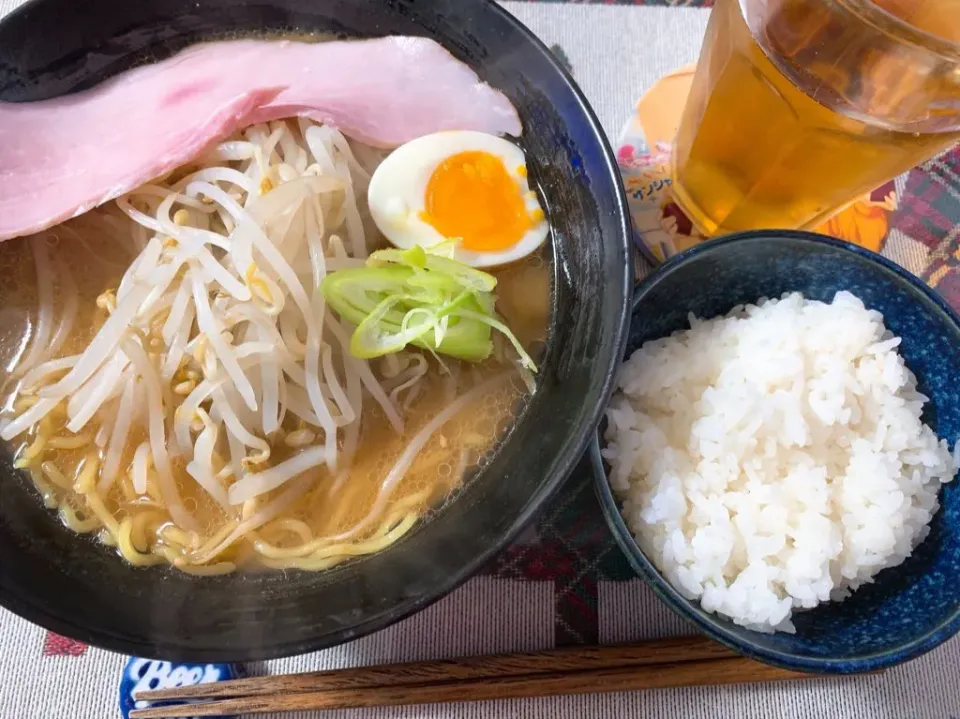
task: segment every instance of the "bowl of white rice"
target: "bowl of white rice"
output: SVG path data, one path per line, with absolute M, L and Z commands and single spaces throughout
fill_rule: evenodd
M 592 457 L 599 497 L 611 528 L 632 566 L 672 608 L 712 637 L 753 658 L 794 669 L 827 673 L 870 671 L 900 663 L 930 650 L 960 630 L 960 481 L 956 479 L 960 429 L 960 318 L 937 294 L 898 265 L 856 246 L 805 232 L 756 231 L 706 242 L 670 260 L 637 288 L 626 354 Z

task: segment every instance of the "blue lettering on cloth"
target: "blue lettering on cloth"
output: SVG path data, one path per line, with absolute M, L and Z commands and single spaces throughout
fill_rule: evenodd
M 133 700 L 134 692 L 158 689 L 174 688 L 214 682 L 243 677 L 244 673 L 239 665 L 225 664 L 191 664 L 139 658 L 131 658 L 125 665 L 119 688 L 119 698 L 120 708 L 123 719 L 129 719 L 129 713 L 132 709 L 149 707 L 151 703 Z

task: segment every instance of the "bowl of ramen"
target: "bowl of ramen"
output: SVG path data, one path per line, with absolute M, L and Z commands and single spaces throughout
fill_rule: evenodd
M 0 22 L 0 328 L 3 388 L 0 466 L 0 604 L 37 624 L 85 642 L 139 656 L 198 661 L 268 658 L 316 650 L 377 630 L 428 605 L 471 575 L 520 530 L 572 469 L 600 415 L 621 355 L 632 279 L 626 216 L 613 155 L 586 100 L 546 48 L 506 12 L 489 2 L 310 2 L 283 0 L 240 6 L 227 0 L 154 2 L 35 0 Z

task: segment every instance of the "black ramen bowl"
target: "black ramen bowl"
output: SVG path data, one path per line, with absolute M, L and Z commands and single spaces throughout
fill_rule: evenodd
M 218 38 L 294 32 L 361 38 L 406 33 L 435 39 L 513 101 L 526 128 L 522 141 L 531 171 L 539 183 L 553 229 L 555 272 L 552 329 L 539 379 L 540 387 L 492 460 L 449 505 L 390 549 L 323 573 L 285 572 L 195 578 L 164 568 L 132 568 L 109 549 L 63 528 L 5 456 L 0 461 L 0 604 L 37 624 L 84 642 L 139 656 L 191 661 L 246 660 L 284 656 L 334 645 L 380 629 L 428 605 L 469 577 L 512 539 L 568 474 L 583 451 L 608 398 L 614 370 L 622 355 L 632 286 L 627 217 L 614 156 L 587 101 L 550 52 L 514 18 L 487 0 L 260 0 L 246 4 L 230 0 L 34 0 L 0 22 L 0 101 L 27 101 L 47 98 L 87 87 L 144 61 L 163 58 L 193 42 Z

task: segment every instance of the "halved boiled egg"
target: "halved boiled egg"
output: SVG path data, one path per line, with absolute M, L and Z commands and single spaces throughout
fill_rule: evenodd
M 458 240 L 453 258 L 475 267 L 487 267 L 509 263 L 530 254 L 543 244 L 549 232 L 549 226 L 535 194 L 529 187 L 524 154 L 515 144 L 496 136 L 472 131 L 445 131 L 418 138 L 397 148 L 376 168 L 368 188 L 368 203 L 373 220 L 389 241 L 398 247 L 406 249 L 418 244 L 426 248 L 450 240 Z

